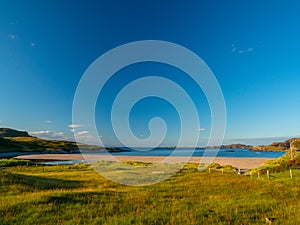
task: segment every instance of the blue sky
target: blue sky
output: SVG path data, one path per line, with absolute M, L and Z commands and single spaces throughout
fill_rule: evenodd
M 226 100 L 227 118 L 226 142 L 260 143 L 286 137 L 300 135 L 300 94 L 299 90 L 300 76 L 300 1 L 295 1 L 208 1 L 33 1 L 21 1 L 5 0 L 0 2 L 0 105 L 0 127 L 9 127 L 30 131 L 42 137 L 68 139 L 72 137 L 72 106 L 75 90 L 84 72 L 94 60 L 110 49 L 129 42 L 141 40 L 164 40 L 182 45 L 199 55 L 212 70 L 219 82 Z M 109 122 L 110 107 L 117 92 L 123 85 L 144 74 L 159 73 L 180 83 L 191 95 L 201 116 L 200 140 L 206 140 L 209 135 L 210 125 L 210 111 L 203 93 L 181 72 L 163 65 L 146 63 L 142 65 L 133 65 L 120 71 L 107 85 L 96 107 L 96 120 L 99 133 L 106 145 L 118 145 Z M 133 133 L 142 138 L 149 136 L 147 125 L 152 116 L 160 116 L 165 119 L 169 129 L 163 146 L 176 144 L 179 129 L 178 116 L 170 104 L 160 99 L 151 98 L 140 101 L 132 111 L 131 122 Z M 83 127 L 82 134 L 88 139 L 89 135 Z

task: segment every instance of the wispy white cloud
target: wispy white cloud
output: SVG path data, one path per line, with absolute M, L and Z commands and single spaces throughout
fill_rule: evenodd
M 30 46 L 33 47 L 37 46 L 36 45 L 34 42 L 30 42 Z
M 87 131 L 83 131 L 76 133 L 76 134 L 80 136 L 89 134 L 89 132 Z
M 82 131 L 78 132 L 74 132 L 74 136 L 75 136 L 77 141 L 81 143 L 85 143 L 90 144 L 97 143 L 95 136 L 91 134 L 87 131 Z
M 238 53 L 241 54 L 249 52 L 251 52 L 255 49 L 251 48 L 248 48 L 244 50 L 239 50 Z
M 59 132 L 51 131 L 45 130 L 47 131 L 35 131 L 29 132 L 30 135 L 45 139 L 57 139 L 59 140 L 66 139 L 65 134 L 63 132 Z
M 54 122 L 50 120 L 46 120 L 45 123 L 52 123 Z
M 238 48 L 235 44 L 232 44 L 231 54 L 232 53 L 239 53 L 237 54 L 249 53 L 253 51 L 254 49 L 253 47 L 245 48 L 247 49 L 242 49 Z
M 72 129 L 78 128 L 83 126 L 82 125 L 76 124 L 71 124 L 67 126 Z
M 196 130 L 200 132 L 201 131 L 205 131 L 207 129 L 203 128 L 199 128 Z
M 48 134 L 53 132 L 49 131 L 32 131 L 34 132 L 30 132 L 30 134 L 35 135 Z

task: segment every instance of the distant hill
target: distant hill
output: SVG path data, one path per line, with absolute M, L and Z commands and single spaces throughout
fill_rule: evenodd
M 293 138 L 280 142 L 273 142 L 272 144 L 268 145 L 253 146 L 249 145 L 239 144 L 234 144 L 218 146 L 219 148 L 224 149 L 249 149 L 253 151 L 286 151 L 292 148 L 292 150 L 300 150 L 300 138 Z M 209 146 L 206 148 L 214 148 L 217 146 L 211 147 L 213 146 Z
M 29 135 L 28 132 L 24 131 L 20 131 L 9 128 L 0 128 L 0 138 L 9 137 L 33 137 Z
M 126 151 L 119 148 L 105 148 L 100 146 L 81 144 L 74 142 L 70 141 L 48 140 L 42 139 L 35 137 L 31 136 L 25 131 L 20 131 L 8 128 L 0 128 L 0 153 L 19 152 L 47 152 L 51 151 L 63 153 L 73 152 L 77 152 L 78 150 L 91 151 L 107 150 L 111 152 L 115 152 Z M 223 145 L 218 147 L 224 149 L 249 149 L 255 151 L 286 151 L 292 148 L 292 150 L 300 150 L 300 138 L 292 138 L 282 142 L 275 142 L 269 145 L 254 146 L 248 145 L 239 144 Z M 211 145 L 205 148 L 213 148 Z
M 251 149 L 254 147 L 250 145 L 238 144 L 228 144 L 230 145 L 225 145 L 217 146 L 221 149 Z M 204 147 L 207 148 L 216 148 L 216 146 L 207 146 L 209 147 Z
M 293 138 L 286 140 L 282 142 L 273 142 L 273 143 L 269 145 L 253 146 L 251 150 L 256 151 L 285 151 L 290 149 L 291 147 L 293 151 L 294 150 L 300 150 L 300 138 Z
M 78 151 L 80 146 L 81 150 L 89 151 L 104 150 L 105 148 L 100 146 L 81 144 L 74 142 L 69 141 L 51 140 L 46 140 L 31 136 L 25 131 L 20 131 L 8 128 L 0 128 L 0 153 L 17 152 L 47 152 L 52 151 L 64 153 Z M 121 151 L 120 149 L 116 148 L 108 148 L 107 151 Z

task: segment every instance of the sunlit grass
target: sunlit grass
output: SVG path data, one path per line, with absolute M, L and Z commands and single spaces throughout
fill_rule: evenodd
M 300 172 L 295 170 L 293 179 L 289 178 L 289 171 L 274 174 L 268 180 L 265 174 L 259 178 L 239 175 L 229 172 L 222 173 L 216 170 L 199 172 L 196 164 L 188 164 L 187 167 L 163 182 L 151 186 L 135 187 L 121 185 L 107 180 L 102 177 L 89 166 L 82 164 L 67 166 L 20 166 L 3 168 L 0 173 L 0 224 L 265 224 L 265 217 L 272 217 L 276 219 L 275 224 L 300 224 Z M 139 164 L 135 166 L 144 166 Z

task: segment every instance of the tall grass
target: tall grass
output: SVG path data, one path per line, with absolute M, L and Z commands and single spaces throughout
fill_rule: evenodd
M 211 173 L 197 171 L 197 165 L 190 164 L 172 177 L 165 181 L 151 186 L 135 187 L 120 185 L 104 179 L 87 165 L 59 166 L 24 166 L 8 167 L 0 171 L 0 224 L 229 224 L 265 224 L 265 217 L 272 217 L 276 219 L 275 224 L 300 224 L 300 173 L 296 170 L 294 179 L 283 179 L 284 173 L 280 173 L 276 179 L 254 178 L 239 175 L 229 172 L 223 174 L 219 171 L 212 170 Z

